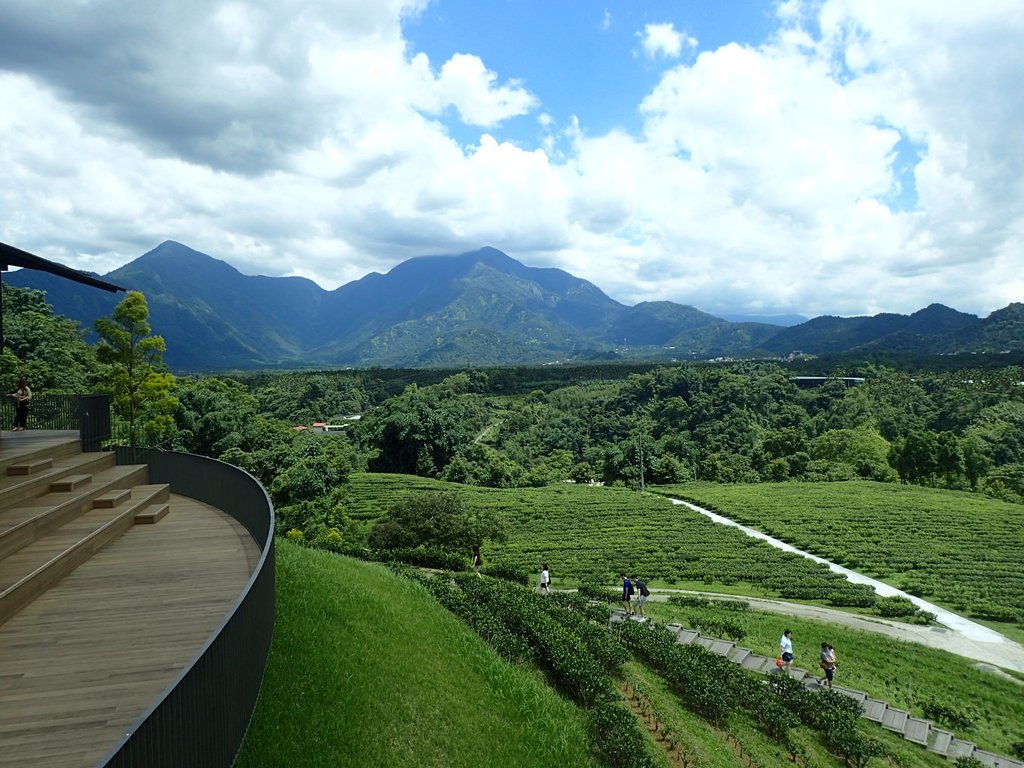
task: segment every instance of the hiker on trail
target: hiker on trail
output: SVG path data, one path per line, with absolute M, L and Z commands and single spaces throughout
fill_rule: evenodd
M 479 547 L 474 548 L 473 562 L 472 564 L 473 570 L 478 577 L 481 577 L 482 558 Z
M 637 594 L 637 598 L 635 604 L 635 615 L 642 617 L 644 616 L 643 606 L 650 595 L 650 593 L 645 583 L 634 575 L 632 582 Z
M 627 615 L 632 615 L 633 611 L 631 605 L 631 600 L 634 593 L 634 587 L 629 578 L 629 577 L 624 574 L 620 574 L 623 579 L 622 592 L 622 596 L 621 600 L 624 606 L 625 611 Z
M 824 677 L 819 682 L 819 684 L 825 685 L 829 688 L 833 688 L 833 680 L 837 662 L 836 655 L 833 647 L 830 644 L 822 642 L 821 647 L 820 659 L 821 658 L 820 666 L 824 673 Z
M 542 564 L 542 569 L 540 577 L 540 592 L 543 594 L 549 594 L 550 576 L 548 564 Z
M 792 630 L 786 628 L 779 642 L 781 658 L 783 663 L 782 667 L 789 676 L 792 667 L 792 663 L 794 656 L 792 640 Z

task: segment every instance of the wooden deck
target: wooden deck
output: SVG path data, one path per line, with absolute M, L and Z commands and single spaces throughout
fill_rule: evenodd
M 94 766 L 154 702 L 202 647 L 242 592 L 259 559 L 259 549 L 246 530 L 221 511 L 185 497 L 171 495 L 169 513 L 155 525 L 135 525 L 0 627 L 0 766 L 60 768 Z M 65 441 L 78 433 L 24 432 L 0 435 L 0 460 Z

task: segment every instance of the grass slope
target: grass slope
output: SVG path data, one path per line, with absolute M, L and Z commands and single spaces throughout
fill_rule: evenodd
M 467 766 L 550 766 L 560 768 L 594 765 L 581 712 L 547 688 L 537 674 L 505 664 L 478 637 L 438 605 L 418 586 L 395 576 L 382 567 L 303 548 L 279 538 L 277 545 L 277 617 L 274 640 L 260 700 L 237 764 L 239 768 L 326 766 L 392 767 Z

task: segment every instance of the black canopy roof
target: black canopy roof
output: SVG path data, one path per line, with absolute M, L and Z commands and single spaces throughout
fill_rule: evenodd
M 125 288 L 108 282 L 94 276 L 39 257 L 9 245 L 0 242 L 0 270 L 6 270 L 9 266 L 13 266 L 47 272 L 71 280 L 115 293 L 119 291 L 125 291 Z

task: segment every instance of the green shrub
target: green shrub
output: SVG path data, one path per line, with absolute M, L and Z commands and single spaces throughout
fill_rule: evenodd
M 621 702 L 606 701 L 597 704 L 589 710 L 592 737 L 606 763 L 613 768 L 655 768 L 660 764 L 649 755 L 647 741 L 644 737 L 637 719 Z
M 875 602 L 875 610 L 883 617 L 895 618 L 913 616 L 918 610 L 917 606 L 908 598 L 898 595 L 893 596 L 879 597 Z
M 527 586 L 530 584 L 530 574 L 524 569 L 505 563 L 489 564 L 484 565 L 482 571 L 485 575 L 511 582 Z
M 971 730 L 976 726 L 972 717 L 953 706 L 934 700 L 926 700 L 920 705 L 926 717 L 950 728 L 957 730 Z

